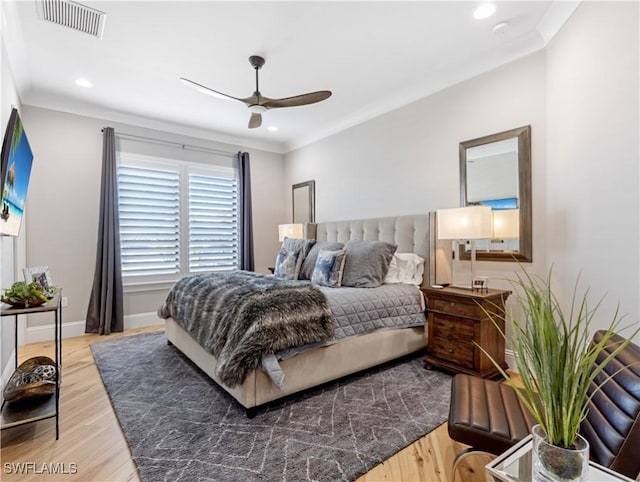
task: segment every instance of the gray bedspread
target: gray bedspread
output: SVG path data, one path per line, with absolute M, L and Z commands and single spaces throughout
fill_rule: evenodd
M 420 290 L 415 286 L 404 284 L 384 284 L 375 288 L 354 288 L 350 287 L 332 288 L 319 287 L 329 301 L 329 307 L 335 318 L 336 322 L 334 340 L 339 340 L 349 336 L 366 333 L 380 329 L 422 326 L 425 321 L 423 296 Z

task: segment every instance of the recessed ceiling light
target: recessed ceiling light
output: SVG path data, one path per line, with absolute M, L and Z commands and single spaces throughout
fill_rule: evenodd
M 276 126 L 272 125 L 267 128 L 268 131 L 272 132 L 276 132 L 280 129 Z
M 82 87 L 86 88 L 90 88 L 93 87 L 93 83 L 88 80 L 84 78 L 79 78 L 75 80 L 75 84 Z
M 496 6 L 492 3 L 484 3 L 479 6 L 474 12 L 473 16 L 477 19 L 484 19 L 489 17 L 494 14 L 496 10 Z

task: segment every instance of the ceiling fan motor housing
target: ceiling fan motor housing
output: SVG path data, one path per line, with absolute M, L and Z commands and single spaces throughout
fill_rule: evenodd
M 265 64 L 265 60 L 263 57 L 259 56 L 250 56 L 249 59 L 250 64 L 251 64 L 254 69 L 259 69 Z

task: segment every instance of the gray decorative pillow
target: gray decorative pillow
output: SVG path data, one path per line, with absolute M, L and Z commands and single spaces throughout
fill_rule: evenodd
M 289 280 L 297 280 L 302 263 L 308 252 L 315 242 L 315 240 L 303 239 L 297 239 L 285 237 L 277 257 L 274 272 L 275 276 Z
M 311 248 L 304 260 L 299 275 L 299 279 L 311 280 L 317 259 L 318 255 L 321 250 L 326 250 L 335 251 L 343 248 L 344 244 L 340 242 L 318 241 Z
M 368 288 L 377 287 L 381 285 L 388 271 L 391 260 L 398 246 L 389 242 L 377 241 L 349 240 L 344 247 L 347 253 L 342 283 L 343 286 L 361 287 Z
M 282 244 L 286 248 L 290 251 L 297 251 L 301 252 L 303 261 L 308 254 L 310 250 L 315 243 L 315 239 L 301 239 L 291 238 L 285 237 Z
M 312 283 L 324 286 L 333 287 L 341 287 L 343 272 L 346 256 L 346 252 L 344 249 L 336 251 L 323 250 L 318 253 L 317 259 L 311 279 Z

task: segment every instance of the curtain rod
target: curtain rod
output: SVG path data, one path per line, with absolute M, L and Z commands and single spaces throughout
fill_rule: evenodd
M 221 150 L 191 145 L 174 141 L 171 141 L 136 135 L 118 132 L 114 130 L 114 133 L 117 137 L 134 140 L 144 140 L 153 143 L 169 145 L 175 146 L 187 150 L 192 150 L 232 156 L 236 154 L 235 152 Z M 100 130 L 104 132 L 104 129 Z

